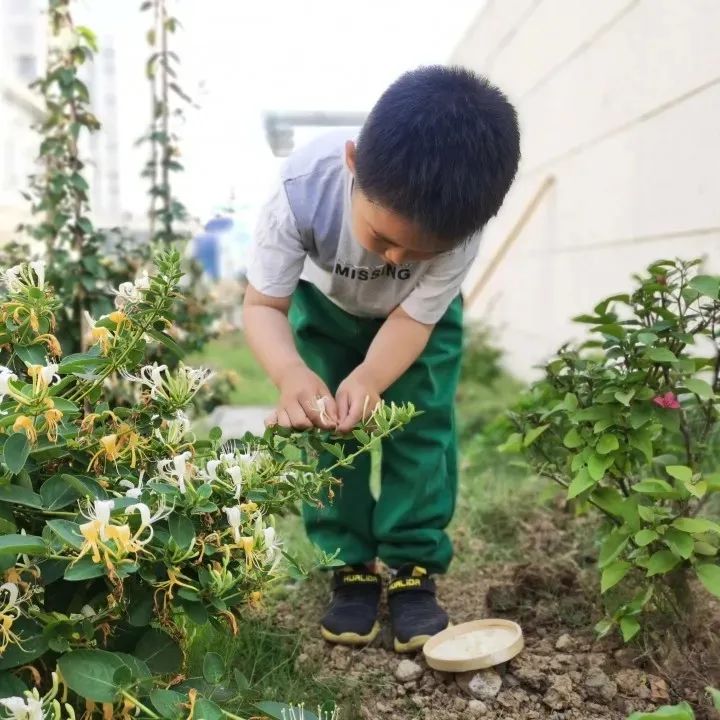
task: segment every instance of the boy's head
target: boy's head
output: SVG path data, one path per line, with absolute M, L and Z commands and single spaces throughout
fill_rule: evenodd
M 353 228 L 361 245 L 394 263 L 410 262 L 425 259 L 449 250 L 480 229 L 497 213 L 514 178 L 520 157 L 518 124 L 515 110 L 501 91 L 473 72 L 459 67 L 431 66 L 405 73 L 387 89 L 372 110 L 361 131 L 357 144 L 347 143 L 347 162 L 355 178 L 353 201 Z

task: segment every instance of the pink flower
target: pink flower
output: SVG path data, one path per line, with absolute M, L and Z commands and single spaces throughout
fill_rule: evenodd
M 679 409 L 681 407 L 676 395 L 671 390 L 663 395 L 653 398 L 653 403 L 659 407 L 667 409 Z

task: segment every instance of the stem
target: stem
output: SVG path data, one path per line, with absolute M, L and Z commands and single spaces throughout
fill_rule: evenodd
M 156 714 L 144 705 L 136 698 L 126 691 L 122 690 L 121 692 L 123 697 L 131 702 L 138 708 L 145 713 L 154 720 L 162 720 L 161 716 Z

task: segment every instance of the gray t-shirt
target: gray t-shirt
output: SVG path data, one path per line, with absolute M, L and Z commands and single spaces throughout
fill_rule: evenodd
M 429 260 L 393 266 L 362 247 L 353 236 L 350 219 L 352 175 L 345 162 L 346 133 L 334 132 L 323 136 L 291 155 L 282 171 L 280 183 L 262 210 L 253 240 L 247 279 L 256 290 L 271 297 L 290 297 L 301 279 L 309 281 L 337 305 L 349 313 L 361 317 L 384 318 L 399 306 L 411 317 L 421 323 L 434 324 L 439 320 L 457 295 L 477 253 L 480 237 L 478 233 L 453 250 Z

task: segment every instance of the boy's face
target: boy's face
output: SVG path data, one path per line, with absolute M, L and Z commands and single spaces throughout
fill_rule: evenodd
M 371 201 L 356 185 L 352 193 L 352 205 L 351 212 L 353 233 L 362 247 L 379 256 L 391 265 L 396 265 L 432 259 L 443 252 L 437 250 L 437 241 L 425 233 L 412 221 Z M 351 172 L 355 175 L 355 144 L 349 140 L 346 144 L 346 161 Z

